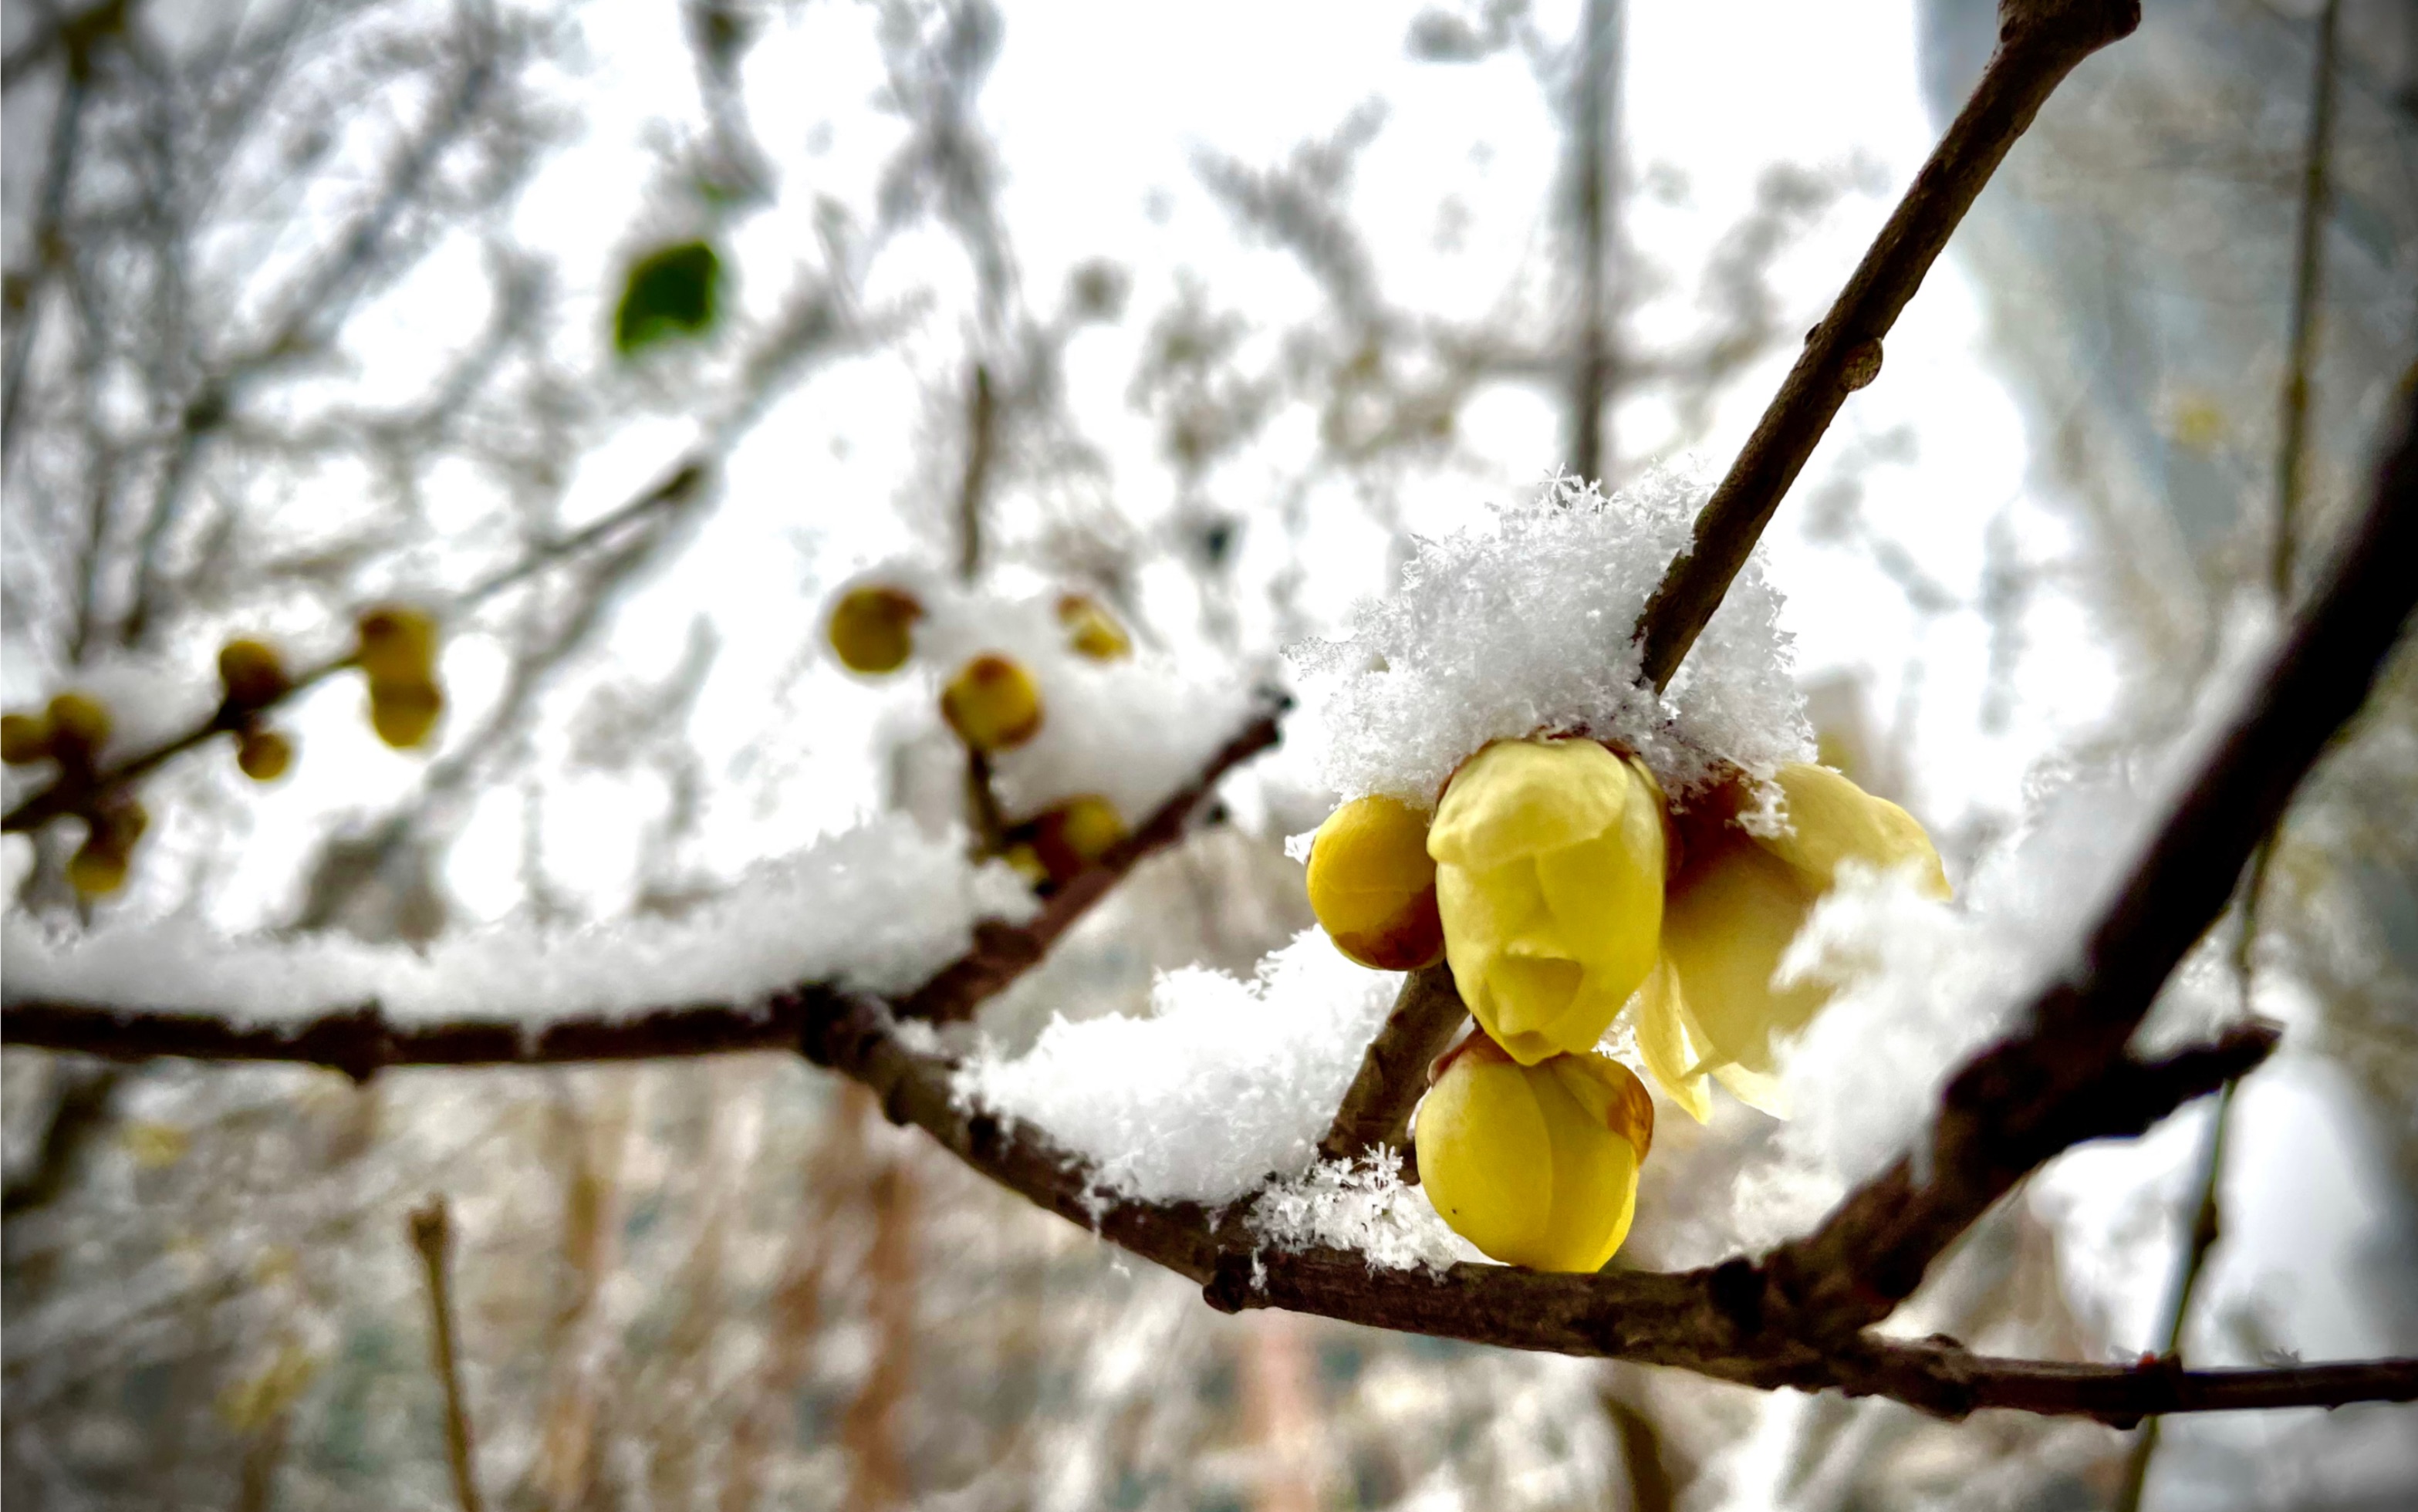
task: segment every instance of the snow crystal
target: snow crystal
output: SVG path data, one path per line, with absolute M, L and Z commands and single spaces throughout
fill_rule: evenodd
M 571 931 L 499 926 L 439 938 L 423 948 L 373 944 L 331 935 L 229 939 L 187 918 L 116 924 L 88 934 L 54 933 L 20 912 L 5 919 L 6 990 L 10 1000 L 52 1000 L 221 1014 L 237 1022 L 275 1022 L 374 1001 L 397 1021 L 489 1017 L 531 1023 L 695 1002 L 745 1002 L 806 979 L 836 981 L 877 992 L 907 989 L 970 947 L 974 922 L 989 916 L 1020 923 L 1037 908 L 1028 887 L 1003 864 L 969 865 L 961 837 L 929 838 L 905 817 L 891 815 L 822 841 L 794 858 L 755 869 L 727 895 L 680 920 L 639 916 Z
M 1034 1123 L 1089 1163 L 1097 1186 L 1114 1195 L 1149 1200 L 1192 1199 L 1218 1204 L 1241 1197 L 1268 1176 L 1302 1172 L 1399 990 L 1400 974 L 1369 971 L 1343 958 L 1321 932 L 1312 928 L 1263 961 L 1255 983 L 1198 967 L 1164 973 L 1155 986 L 1151 1016 L 1052 1021 L 1026 1055 L 1007 1061 L 987 1046 L 969 1061 L 956 1081 L 960 1100 Z
M 1116 661 L 1098 661 L 1075 651 L 1056 613 L 1058 591 L 1020 599 L 968 588 L 903 561 L 860 573 L 837 591 L 873 583 L 898 587 L 913 594 L 926 609 L 915 629 L 914 672 L 932 686 L 931 717 L 938 724 L 938 688 L 964 664 L 987 652 L 1007 655 L 1030 671 L 1039 688 L 1045 718 L 1032 740 L 992 757 L 993 787 L 1008 818 L 1022 819 L 1076 795 L 1095 794 L 1108 800 L 1129 824 L 1137 824 L 1196 774 L 1211 755 L 1242 728 L 1252 711 L 1251 695 L 1227 671 L 1201 677 L 1145 646 Z
M 1389 1155 L 1372 1153 L 1342 1162 L 1320 1162 L 1296 1179 L 1273 1184 L 1251 1205 L 1248 1222 L 1266 1246 L 1289 1253 L 1321 1245 L 1349 1250 L 1361 1254 L 1371 1270 L 1421 1268 L 1440 1272 L 1461 1262 L 1485 1262 L 1484 1256 L 1447 1227 L 1422 1191 L 1402 1184 L 1398 1162 Z
M 1785 634 L 1777 626 L 1781 599 L 1752 557 L 1663 697 L 1639 686 L 1640 653 L 1630 638 L 1639 615 L 1673 558 L 1685 549 L 1708 486 L 1689 473 L 1660 468 L 1609 499 L 1569 477 L 1556 478 L 1526 505 L 1497 508 L 1491 527 L 1421 542 L 1394 596 L 1360 606 L 1351 637 L 1297 648 L 1292 654 L 1324 725 L 1323 774 L 1340 796 L 1385 793 L 1431 805 L 1453 767 L 1488 741 L 1552 729 L 1611 739 L 1636 752 L 1676 791 L 1701 785 L 1724 759 L 1761 776 L 1812 753 Z

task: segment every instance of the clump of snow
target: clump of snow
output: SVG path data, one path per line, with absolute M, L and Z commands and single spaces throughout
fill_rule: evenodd
M 1089 1163 L 1096 1186 L 1116 1196 L 1151 1200 L 1231 1201 L 1268 1178 L 1303 1172 L 1400 987 L 1400 974 L 1369 971 L 1341 957 L 1321 931 L 1310 929 L 1263 961 L 1253 983 L 1197 967 L 1165 973 L 1155 985 L 1151 1016 L 1052 1022 L 1025 1055 L 1009 1061 L 987 1046 L 970 1058 L 956 1082 L 960 1100 L 1033 1123 Z
M 982 587 L 969 588 L 915 563 L 899 561 L 859 573 L 834 594 L 869 584 L 900 588 L 915 596 L 926 611 L 915 626 L 913 661 L 899 676 L 913 678 L 929 692 L 930 719 L 938 725 L 940 688 L 967 663 L 986 653 L 1005 654 L 1028 669 L 1040 692 L 1044 722 L 1030 741 L 992 756 L 993 789 L 1009 819 L 1026 818 L 1071 797 L 1094 793 L 1108 800 L 1131 826 L 1196 775 L 1210 756 L 1238 731 L 1252 712 L 1252 695 L 1225 670 L 1203 677 L 1138 641 L 1132 655 L 1104 662 L 1076 652 L 1057 614 L 1059 589 L 1017 598 Z
M 1639 686 L 1640 656 L 1630 637 L 1643 608 L 1673 559 L 1689 545 L 1691 523 L 1709 488 L 1691 473 L 1660 468 L 1609 498 L 1574 478 L 1557 477 L 1526 504 L 1497 508 L 1490 527 L 1421 542 L 1395 595 L 1359 607 L 1351 637 L 1297 648 L 1292 654 L 1324 725 L 1323 774 L 1344 798 L 1378 792 L 1431 805 L 1454 767 L 1489 741 L 1553 730 L 1610 739 L 1639 754 L 1669 788 L 1682 791 L 1705 782 L 1723 759 L 1762 777 L 1813 751 L 1785 634 L 1777 625 L 1781 598 L 1751 557 L 1664 696 Z
M 1849 1185 L 1874 1175 L 1903 1153 L 1925 1154 L 1920 1137 L 1935 1114 L 1945 1079 L 1977 1050 L 2021 1029 L 2020 1016 L 2043 987 L 2078 969 L 2087 936 L 2236 707 L 2268 627 L 2246 628 L 2186 726 L 2158 745 L 2043 773 L 2026 827 L 1977 864 L 1955 908 L 1943 909 L 1918 894 L 1910 876 L 1845 867 L 1839 886 L 1818 905 L 1782 964 L 1781 979 L 1834 983 L 1836 996 L 1783 1055 L 1781 1081 L 1796 1115 L 1778 1137 L 1782 1171 L 1749 1172 L 1742 1180 L 1765 1185 L 1738 1209 L 1756 1215 L 1756 1237 L 1772 1237 L 1814 1216 Z M 2210 946 L 2175 975 L 2140 1038 L 2149 1046 L 2210 1036 L 2237 1012 L 2238 993 L 2211 955 Z M 1782 1184 L 1798 1195 L 1784 1206 L 1767 1199 Z
M 822 841 L 792 859 L 758 867 L 722 898 L 679 920 L 641 916 L 568 931 L 502 925 L 438 939 L 421 949 L 362 942 L 337 936 L 224 938 L 198 921 L 176 918 L 114 924 L 87 934 L 53 932 L 22 912 L 5 919 L 6 992 L 10 1000 L 51 1000 L 218 1014 L 238 1023 L 279 1022 L 374 1001 L 397 1021 L 490 1018 L 542 1024 L 566 1016 L 616 1015 L 682 1003 L 745 1002 L 805 980 L 834 981 L 884 993 L 910 988 L 970 947 L 978 919 L 1027 920 L 1038 907 L 1025 882 L 1002 863 L 969 864 L 961 837 L 930 838 L 904 816 L 889 815 Z
M 1392 1156 L 1372 1152 L 1351 1160 L 1317 1163 L 1297 1178 L 1273 1184 L 1252 1204 L 1247 1220 L 1265 1246 L 1286 1253 L 1322 1246 L 1356 1251 L 1372 1270 L 1425 1269 L 1438 1273 L 1461 1262 L 1485 1262 L 1485 1257 L 1446 1224 L 1424 1194 L 1401 1182 L 1399 1162 Z

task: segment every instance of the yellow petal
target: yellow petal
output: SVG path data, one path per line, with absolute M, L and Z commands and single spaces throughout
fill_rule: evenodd
M 1370 795 L 1342 805 L 1323 824 L 1314 838 L 1305 883 L 1314 914 L 1341 952 L 1356 961 L 1380 970 L 1415 970 L 1439 959 L 1444 950 L 1435 866 L 1425 848 L 1427 816 L 1393 798 Z
M 1453 1061 L 1420 1106 L 1415 1134 L 1422 1187 L 1445 1222 L 1485 1253 L 1507 1263 L 1521 1263 L 1538 1249 L 1551 1214 L 1553 1176 L 1547 1122 L 1520 1067 L 1491 1056 L 1466 1052 Z
M 1660 960 L 1640 989 L 1637 1001 L 1637 1034 L 1639 1049 L 1647 1068 L 1662 1090 L 1699 1123 L 1708 1122 L 1711 1105 L 1706 1073 L 1698 1068 L 1705 1053 L 1691 1041 L 1677 977 L 1666 960 Z
M 1668 893 L 1663 924 L 1664 955 L 1676 974 L 1684 1005 L 1703 1031 L 1707 1067 L 1736 1061 L 1753 1071 L 1770 1070 L 1772 1037 L 1798 1031 L 1820 1009 L 1829 994 L 1812 984 L 1775 989 L 1770 979 L 1810 910 L 1814 893 L 1798 871 L 1732 830 L 1709 846 L 1696 847 Z
M 1776 1118 L 1786 1119 L 1791 1114 L 1784 1090 L 1775 1076 L 1751 1070 L 1742 1064 L 1732 1063 L 1716 1067 L 1711 1072 L 1713 1078 L 1740 1102 Z
M 1462 766 L 1446 789 L 1429 836 L 1429 852 L 1440 863 L 1482 870 L 1598 836 L 1617 823 L 1632 791 L 1633 778 L 1621 759 L 1592 741 L 1572 740 L 1549 741 L 1502 741 L 1485 748 Z
M 1807 874 L 1818 893 L 1835 885 L 1838 865 L 1852 859 L 1887 871 L 1913 863 L 1925 893 L 1944 900 L 1951 893 L 1936 851 L 1922 826 L 1899 805 L 1869 794 L 1841 773 L 1818 765 L 1793 763 L 1782 768 L 1776 777 L 1786 802 L 1787 832 L 1775 837 L 1755 837 L 1765 849 Z

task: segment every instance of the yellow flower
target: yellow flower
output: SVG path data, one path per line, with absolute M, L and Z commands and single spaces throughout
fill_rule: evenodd
M 272 729 L 253 729 L 243 734 L 238 742 L 237 757 L 239 770 L 249 778 L 259 783 L 274 782 L 287 771 L 293 757 L 293 746 L 289 738 Z
M 1899 806 L 1864 792 L 1845 777 L 1824 767 L 1799 763 L 1783 767 L 1777 775 L 1787 829 L 1778 835 L 1756 835 L 1723 817 L 1686 829 L 1683 860 L 1671 882 L 1662 924 L 1663 967 L 1650 978 L 1640 1003 L 1639 1046 L 1649 1070 L 1674 1098 L 1701 1121 L 1710 1112 L 1704 1081 L 1709 1074 L 1749 1105 L 1783 1112 L 1773 1077 L 1775 1042 L 1800 1031 L 1829 1000 L 1829 988 L 1813 981 L 1775 986 L 1772 976 L 1816 901 L 1835 884 L 1841 865 L 1853 861 L 1884 870 L 1911 865 L 1923 893 L 1944 900 L 1951 893 L 1937 855 L 1922 827 Z
M 227 642 L 219 651 L 218 664 L 226 705 L 237 710 L 256 710 L 276 701 L 288 691 L 292 682 L 275 648 L 259 639 L 240 638 Z
M 1444 1221 L 1493 1260 L 1538 1270 L 1586 1273 L 1600 1270 L 1623 1243 L 1633 1219 L 1640 1164 L 1651 1146 L 1653 1106 L 1641 1081 L 1622 1064 L 1593 1052 L 1553 1057 L 1523 1066 L 1481 1032 L 1446 1058 L 1416 1117 L 1416 1144 L 1422 1185 Z
M 1428 816 L 1397 799 L 1372 794 L 1342 805 L 1321 826 L 1313 841 L 1306 876 L 1307 893 L 1317 920 L 1343 954 L 1358 963 L 1382 970 L 1410 970 L 1431 965 L 1445 953 L 1436 890 L 1437 868 L 1428 852 Z
M 1117 809 L 1106 799 L 1094 793 L 1076 796 L 1042 814 L 1033 825 L 1031 849 L 1049 880 L 1064 883 L 1101 858 L 1127 834 L 1126 826 Z
M 1590 1050 L 1654 966 L 1662 920 L 1665 856 L 1661 793 L 1644 767 L 1587 740 L 1497 742 L 1466 762 L 1447 787 L 1427 843 L 1436 863 L 1439 906 L 1447 955 L 1461 993 L 1486 1031 L 1521 1064 Z
M 435 619 L 423 609 L 390 603 L 365 612 L 358 619 L 355 660 L 373 682 L 415 684 L 434 682 L 438 645 L 438 629 Z
M 429 680 L 387 680 L 374 678 L 369 686 L 371 722 L 380 740 L 394 749 L 413 749 L 428 741 L 443 711 L 444 700 L 441 689 Z

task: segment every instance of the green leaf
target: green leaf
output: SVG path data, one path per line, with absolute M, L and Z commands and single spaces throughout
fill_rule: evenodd
M 667 338 L 703 334 L 712 327 L 718 311 L 720 258 L 712 245 L 700 239 L 662 248 L 638 260 L 630 270 L 616 316 L 615 344 L 618 351 L 626 359 Z

